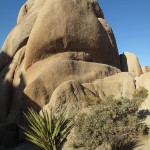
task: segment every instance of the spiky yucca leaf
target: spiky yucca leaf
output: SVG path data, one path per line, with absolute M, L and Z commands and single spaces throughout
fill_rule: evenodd
M 28 140 L 38 146 L 45 150 L 59 150 L 64 142 L 72 127 L 73 127 L 73 123 L 70 122 L 72 121 L 71 117 L 66 118 L 65 115 L 65 111 L 60 112 L 60 114 L 56 117 L 53 112 L 52 109 L 50 114 L 49 116 L 47 112 L 42 111 L 42 116 L 40 115 L 31 108 L 29 108 L 28 111 L 29 112 L 25 114 L 25 116 L 29 124 L 28 123 L 28 128 L 23 128 L 26 136 L 27 136 L 27 140 Z

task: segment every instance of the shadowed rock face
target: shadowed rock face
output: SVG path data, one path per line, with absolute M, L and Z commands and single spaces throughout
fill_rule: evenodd
M 19 49 L 26 45 L 30 34 L 37 17 L 45 1 L 46 0 L 28 0 L 22 7 L 20 10 L 17 21 L 17 24 L 12 30 L 7 37 L 2 47 L 2 52 L 8 56 L 7 60 L 2 56 L 4 55 L 0 55 L 0 62 L 1 60 L 0 66 L 0 70 L 6 65 L 10 63 L 15 55 Z

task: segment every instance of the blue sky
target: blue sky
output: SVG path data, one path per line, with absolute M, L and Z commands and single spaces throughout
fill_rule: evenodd
M 99 0 L 100 5 L 104 13 L 106 21 L 109 23 L 113 30 L 115 35 L 119 51 L 120 54 L 124 52 L 124 51 L 128 51 L 132 52 L 137 55 L 139 59 L 142 66 L 146 65 L 150 65 L 150 0 Z M 15 25 L 16 23 L 17 17 L 19 10 L 22 5 L 26 0 L 12 0 L 8 1 L 4 0 L 0 0 L 0 48 L 1 48 L 4 41 L 8 34 Z
M 99 0 L 100 5 L 104 13 L 106 21 L 109 23 L 113 30 L 115 35 L 119 51 L 119 53 L 123 53 L 125 51 L 129 51 L 137 55 L 141 64 L 141 66 L 149 65 L 150 67 L 150 0 Z

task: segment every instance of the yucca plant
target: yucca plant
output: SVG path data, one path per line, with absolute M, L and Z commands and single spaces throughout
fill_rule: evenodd
M 42 111 L 42 115 L 40 115 L 35 111 L 31 108 L 29 108 L 27 113 L 25 113 L 25 116 L 28 122 L 29 123 L 27 128 L 23 128 L 26 136 L 26 139 L 38 146 L 45 150 L 60 150 L 68 135 L 73 125 L 71 117 L 65 117 L 65 111 L 62 111 L 59 115 L 55 116 L 53 112 L 51 109 L 50 115 L 46 112 Z

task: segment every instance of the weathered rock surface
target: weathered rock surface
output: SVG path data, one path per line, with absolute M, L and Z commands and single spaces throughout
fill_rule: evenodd
M 12 61 L 9 65 L 6 65 L 4 69 L 0 72 L 0 123 L 2 123 L 6 122 L 8 115 L 8 111 L 9 113 L 11 112 L 11 108 L 14 107 L 16 111 L 20 112 L 20 109 L 18 109 L 18 105 L 20 106 L 19 108 L 21 108 L 21 102 L 23 91 L 23 85 L 22 87 L 23 82 L 21 80 L 22 67 L 22 63 L 24 56 L 25 51 L 25 47 L 22 47 L 15 55 Z M 14 119 L 11 117 L 12 122 L 15 121 L 16 118 Z
M 143 111 L 143 115 L 146 116 L 147 116 L 145 121 L 144 121 L 149 127 L 150 125 L 150 73 L 145 73 L 141 75 L 142 76 L 136 78 L 136 87 L 139 88 L 137 87 L 141 86 L 145 87 L 148 91 L 149 94 L 147 98 L 142 104 L 140 108 L 141 111 Z M 141 145 L 138 147 L 134 149 L 136 150 L 145 150 L 149 149 L 150 141 L 150 135 L 145 139 L 141 139 Z
M 130 73 L 120 73 L 103 79 L 99 79 L 97 80 L 93 83 L 92 84 L 88 83 L 83 84 L 83 86 L 84 86 L 95 93 L 97 93 L 98 94 L 100 99 L 105 99 L 110 96 L 112 95 L 117 99 L 122 97 L 131 98 L 134 91 L 136 87 L 135 86 L 135 81 L 133 77 Z
M 31 67 L 29 68 L 26 76 L 27 76 L 27 84 L 24 91 L 26 96 L 28 97 L 41 106 L 43 106 L 48 103 L 54 90 L 62 83 L 69 80 L 75 80 L 80 83 L 87 83 L 92 82 L 97 79 L 112 75 L 120 72 L 120 70 L 110 66 L 102 64 L 86 62 L 82 61 L 64 60 L 58 60 L 49 58 L 39 62 L 35 64 Z M 47 64 L 47 66 L 44 65 Z
M 56 89 L 53 93 L 49 102 L 44 108 L 45 110 L 49 110 L 51 108 L 58 112 L 65 107 L 68 113 L 68 114 L 73 113 L 77 113 L 80 109 L 88 106 L 95 102 L 103 99 L 103 100 L 112 95 L 116 98 L 126 97 L 127 98 L 131 98 L 133 93 L 135 89 L 135 81 L 133 77 L 128 73 L 119 73 L 117 74 L 103 79 L 99 79 L 92 83 L 86 83 L 80 84 L 82 83 L 77 82 L 77 80 L 64 82 L 56 88 Z
M 140 76 L 142 74 L 142 70 L 138 59 L 137 56 L 132 53 L 128 52 L 124 52 L 121 56 L 120 54 L 121 68 L 121 70 L 124 72 L 129 72 L 134 76 Z
M 56 53 L 68 52 L 86 52 L 91 56 L 91 60 L 95 62 L 108 64 L 119 68 L 118 52 L 115 46 L 114 48 L 115 43 L 114 39 L 110 37 L 104 27 L 105 23 L 103 22 L 104 26 L 97 18 L 103 18 L 102 12 L 96 0 L 77 1 L 71 0 L 64 0 L 66 1 L 58 0 L 47 0 L 44 5 L 35 23 L 28 42 L 26 51 L 25 60 L 25 67 L 26 69 L 36 62 Z
M 135 89 L 135 82 L 134 78 L 129 74 L 131 73 L 120 73 L 103 79 L 99 79 L 92 83 L 88 83 L 80 84 L 79 82 L 75 81 L 67 81 L 58 86 L 51 96 L 50 102 L 46 105 L 44 106 L 43 110 L 48 112 L 49 114 L 49 110 L 53 109 L 56 113 L 61 111 L 65 109 L 67 113 L 67 114 L 71 115 L 75 114 L 76 115 L 81 111 L 85 113 L 86 112 L 86 113 L 90 112 L 87 107 L 94 104 L 102 99 L 106 99 L 108 96 L 112 95 L 116 98 L 124 97 L 131 98 L 132 94 Z M 76 137 L 73 129 L 68 137 L 68 138 L 63 147 L 63 150 L 69 149 L 70 150 L 75 150 L 72 146 L 72 142 L 74 141 Z M 88 110 L 86 111 L 85 111 L 83 110 Z
M 77 114 L 81 109 L 86 107 L 95 102 L 90 101 L 91 98 L 95 99 L 99 99 L 97 95 L 86 88 L 76 81 L 66 81 L 56 88 L 56 89 L 53 93 L 51 97 L 51 99 L 49 103 L 45 106 L 44 105 L 44 110 L 48 112 L 49 112 L 50 108 L 52 108 L 55 112 L 59 112 L 63 109 L 66 109 L 67 113 L 73 115 L 73 114 Z
M 46 0 L 28 0 L 22 7 L 18 16 L 18 22 L 17 24 L 9 34 L 6 39 L 2 47 L 2 52 L 0 55 L 0 70 L 6 65 L 10 63 L 13 58 L 13 57 L 19 49 L 26 45 L 32 29 L 38 15 L 45 1 Z
M 136 78 L 136 87 L 139 88 L 137 87 L 141 86 L 145 87 L 148 91 L 149 94 L 147 98 L 143 103 L 141 107 L 141 109 L 150 110 L 150 73 L 144 73 L 146 74 L 142 74 L 140 77 Z M 150 121 L 148 123 L 150 126 Z
M 119 61 L 119 57 L 116 42 L 112 30 L 109 25 L 105 22 L 103 13 L 96 0 L 77 1 L 71 0 L 55 0 L 57 1 L 49 0 L 29 0 L 21 7 L 17 20 L 17 24 L 6 39 L 2 48 L 2 52 L 0 55 L 0 98 L 0 123 L 13 122 L 18 122 L 20 118 L 20 112 L 24 111 L 29 106 L 31 106 L 38 110 L 46 104 L 48 103 L 54 90 L 62 83 L 69 80 L 75 80 L 80 83 L 87 83 L 92 82 L 97 79 L 106 77 L 120 72 L 119 68 L 120 66 Z
M 118 52 L 118 50 L 115 38 L 112 30 L 108 23 L 107 23 L 105 19 L 101 18 L 98 18 L 98 19 L 104 28 L 107 33 L 110 43 L 110 46 L 108 47 L 112 47 L 114 49 L 112 53 L 112 57 L 106 57 L 106 60 L 105 61 L 109 62 L 113 61 L 113 57 L 116 57 L 116 55 Z M 117 56 L 116 63 L 117 64 L 119 65 L 117 65 L 120 69 L 120 63 L 117 62 L 120 60 L 119 56 Z
M 142 68 L 142 72 L 145 73 L 150 72 L 150 66 L 143 66 Z
M 112 76 L 97 80 L 92 83 L 84 83 L 82 84 L 76 81 L 67 81 L 58 86 L 56 89 L 53 93 L 49 103 L 43 108 L 43 109 L 47 111 L 51 108 L 57 112 L 58 112 L 63 109 L 66 109 L 68 115 L 69 114 L 73 114 L 71 113 L 77 114 L 82 110 L 86 109 L 86 108 L 94 103 L 106 98 L 111 95 L 114 95 L 115 98 L 118 98 L 122 97 L 131 98 L 132 95 L 134 90 L 140 86 L 144 86 L 149 92 L 150 94 L 150 83 L 149 81 L 150 77 L 150 73 L 148 73 L 144 74 L 139 77 L 136 77 L 136 81 L 134 78 L 130 73 L 119 73 L 117 74 Z M 66 149 L 74 150 L 74 149 L 71 144 L 72 144 L 73 138 L 75 138 L 74 131 L 75 130 L 72 130 L 63 148 Z M 141 145 L 138 147 L 134 149 L 138 150 L 140 149 L 144 150 L 148 147 L 149 143 L 150 143 L 148 139 L 141 139 Z M 150 110 L 150 106 L 149 97 L 145 100 L 140 109 L 143 110 Z M 148 116 L 145 121 L 149 126 L 150 124 L 150 119 Z
M 141 76 L 142 72 L 140 65 L 136 56 L 129 53 L 124 53 L 121 57 L 121 63 L 122 71 L 126 71 L 130 73 L 121 73 L 120 68 L 120 61 L 117 46 L 113 32 L 111 28 L 104 19 L 103 13 L 96 0 L 27 0 L 20 10 L 17 21 L 17 24 L 7 37 L 0 54 L 0 124 L 4 123 L 9 124 L 23 123 L 22 112 L 26 111 L 27 107 L 32 107 L 39 112 L 43 106 L 46 111 L 50 107 L 54 108 L 56 112 L 61 110 L 62 108 L 66 108 L 68 113 L 77 113 L 84 108 L 93 104 L 93 101 L 98 101 L 112 95 L 116 98 L 125 97 L 130 98 L 137 85 L 143 85 L 149 89 L 149 78 L 149 74 L 145 74 Z M 13 149 L 15 150 L 32 149 L 31 144 L 25 144 Z M 137 82 L 135 87 L 135 76 L 139 76 L 141 77 L 136 79 Z M 32 148 L 36 150 L 37 146 Z

